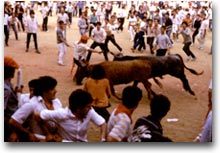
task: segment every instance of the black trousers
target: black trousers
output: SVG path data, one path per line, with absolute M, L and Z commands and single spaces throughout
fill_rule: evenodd
M 133 48 L 136 49 L 137 45 L 138 47 L 139 45 L 138 50 L 141 51 L 142 47 L 145 51 L 146 47 L 144 39 L 143 35 L 144 37 L 144 33 L 145 32 L 141 31 L 139 33 L 138 31 L 137 37 L 135 36 L 136 37 L 135 40 Z
M 25 32 L 25 27 L 23 21 L 23 15 L 18 15 L 18 18 L 21 24 L 23 32 L 24 30 Z
M 29 49 L 30 39 L 31 39 L 31 35 L 33 35 L 34 41 L 35 49 L 38 50 L 37 38 L 37 34 L 35 33 L 27 33 L 27 40 L 26 49 Z
M 122 51 L 122 49 L 117 43 L 113 34 L 111 36 L 107 36 L 105 42 L 105 46 L 106 44 L 107 51 L 109 51 L 108 44 L 109 40 L 110 41 L 117 47 L 119 51 Z
M 193 43 L 195 43 L 195 38 L 199 32 L 199 29 L 196 29 L 193 34 L 192 37 Z
M 107 51 L 108 53 L 108 51 L 104 43 L 99 43 L 94 41 L 90 47 L 90 48 L 95 49 L 98 45 L 100 47 L 104 55 L 105 60 L 108 61 Z M 88 63 L 91 57 L 92 53 L 93 52 L 89 52 L 87 56 L 86 62 L 87 61 Z
M 156 55 L 157 56 L 165 56 L 167 51 L 167 49 L 158 49 Z
M 147 43 L 150 47 L 150 51 L 152 55 L 153 53 L 153 47 L 154 37 L 147 37 Z
M 8 45 L 9 35 L 9 29 L 7 25 L 4 25 L 4 29 L 5 41 L 5 45 Z
M 119 30 L 123 31 L 123 27 L 125 20 L 125 18 L 118 18 L 120 24 L 118 28 L 118 30 Z
M 72 24 L 72 17 L 73 13 L 72 12 L 68 12 L 68 15 L 70 24 Z
M 186 54 L 188 56 L 192 56 L 190 57 L 195 58 L 195 56 L 190 49 L 191 42 L 187 42 L 189 43 L 185 43 L 183 49 L 183 50 Z
M 110 114 L 106 108 L 96 107 L 93 106 L 94 110 L 101 116 L 105 119 L 106 123 L 108 122 L 110 115 Z
M 48 17 L 45 17 L 43 20 L 42 27 L 42 31 L 47 31 L 48 29 L 47 25 L 48 27 Z

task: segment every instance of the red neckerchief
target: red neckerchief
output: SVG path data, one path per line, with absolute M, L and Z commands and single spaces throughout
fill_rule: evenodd
M 132 124 L 132 121 L 131 114 L 130 110 L 123 105 L 121 104 L 119 104 L 118 107 L 117 107 L 115 112 L 114 115 L 118 115 L 120 113 L 126 113 L 124 114 L 128 115 L 129 119 L 130 118 Z

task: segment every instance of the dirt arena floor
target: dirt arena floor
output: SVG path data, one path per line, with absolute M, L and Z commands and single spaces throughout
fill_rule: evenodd
M 190 85 L 196 94 L 196 98 L 184 91 L 181 83 L 178 79 L 168 75 L 164 76 L 164 79 L 160 80 L 163 85 L 163 89 L 160 88 L 151 80 L 153 90 L 157 93 L 162 93 L 167 96 L 168 96 L 171 101 L 171 108 L 168 114 L 162 121 L 162 125 L 164 129 L 164 135 L 169 137 L 175 142 L 192 142 L 193 140 L 201 130 L 207 110 L 208 98 L 208 88 L 210 80 L 212 77 L 212 55 L 209 55 L 212 42 L 212 33 L 208 31 L 204 50 L 198 50 L 198 42 L 193 46 L 190 47 L 197 57 L 197 61 L 186 61 L 186 56 L 182 49 L 183 46 L 182 41 L 182 37 L 180 37 L 180 41 L 174 43 L 171 53 L 173 54 L 178 53 L 182 56 L 187 66 L 198 71 L 204 71 L 204 74 L 200 76 L 195 76 L 186 70 L 185 72 Z M 36 78 L 40 76 L 49 75 L 57 79 L 58 83 L 57 88 L 57 97 L 62 101 L 64 108 L 68 103 L 68 97 L 73 90 L 84 87 L 82 86 L 78 86 L 72 81 L 73 76 L 69 74 L 72 65 L 73 49 L 68 47 L 64 61 L 65 66 L 59 66 L 57 63 L 58 51 L 56 41 L 56 35 L 55 31 L 56 23 L 56 16 L 53 12 L 53 17 L 49 17 L 49 32 L 41 32 L 41 25 L 42 21 L 40 13 L 36 12 L 37 13 L 40 26 L 38 32 L 38 43 L 41 54 L 36 54 L 35 52 L 33 38 L 31 40 L 29 52 L 25 53 L 26 39 L 26 32 L 19 32 L 19 40 L 16 42 L 13 31 L 10 32 L 9 47 L 4 48 L 4 52 L 5 56 L 11 56 L 18 62 L 22 70 L 22 83 L 25 85 L 24 92 L 28 92 L 28 88 L 27 85 L 29 80 Z M 116 41 L 122 46 L 124 55 L 150 55 L 149 47 L 144 53 L 132 53 L 130 49 L 132 46 L 127 28 L 127 20 L 126 20 L 123 32 L 115 33 Z M 133 120 L 135 121 L 140 116 L 149 114 L 149 102 L 146 91 L 143 86 L 139 83 L 139 87 L 143 90 L 143 97 L 140 104 L 133 114 Z M 74 17 L 73 20 L 73 24 L 71 28 L 67 28 L 67 39 L 70 45 L 79 39 L 80 35 L 78 30 L 77 23 L 78 18 Z M 91 123 L 88 133 L 88 140 L 91 142 L 97 142 L 99 139 L 99 130 Z M 91 64 L 96 63 L 103 62 L 104 58 L 102 54 L 93 54 L 91 60 L 90 59 Z M 112 97 L 110 100 L 112 105 L 109 109 L 110 112 L 121 102 Z M 114 86 L 119 96 L 122 92 L 122 91 L 128 84 Z M 109 46 L 111 51 L 117 53 L 118 51 L 110 42 Z M 167 118 L 175 118 L 180 119 L 176 122 L 167 122 Z M 12 81 L 16 84 L 16 78 Z M 90 40 L 88 44 L 89 45 L 93 42 Z M 113 57 L 109 54 L 111 61 Z M 76 70 L 75 66 L 74 70 L 74 74 Z

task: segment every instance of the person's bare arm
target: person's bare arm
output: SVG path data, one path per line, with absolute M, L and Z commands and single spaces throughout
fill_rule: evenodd
M 38 142 L 39 140 L 35 137 L 34 133 L 32 133 L 28 130 L 22 126 L 22 125 L 12 118 L 9 120 L 9 124 L 12 129 L 19 135 L 26 136 L 29 138 L 29 141 L 34 142 Z
M 111 136 L 107 136 L 107 142 L 120 142 L 118 140 Z
M 100 140 L 101 142 L 105 142 L 106 140 L 106 132 L 107 134 L 106 127 L 106 123 L 105 123 L 101 125 L 100 128 Z

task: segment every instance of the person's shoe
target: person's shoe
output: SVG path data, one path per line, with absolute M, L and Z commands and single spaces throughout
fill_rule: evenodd
M 40 54 L 42 53 L 38 50 L 36 50 L 36 53 Z
M 28 49 L 27 49 L 24 51 L 28 52 Z
M 60 62 L 58 62 L 59 67 L 60 66 L 64 66 L 64 64 Z
M 134 54 L 135 49 L 133 48 L 131 48 L 131 50 Z
M 186 60 L 186 61 L 190 61 L 191 57 L 189 55 Z
M 191 61 L 195 61 L 196 60 L 196 56 L 195 58 L 192 58 Z
M 154 53 L 152 50 L 151 52 L 152 56 Z

